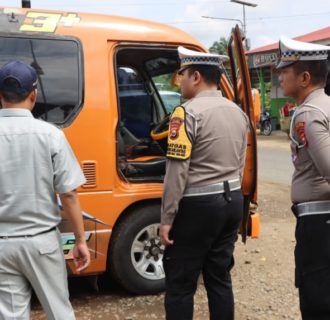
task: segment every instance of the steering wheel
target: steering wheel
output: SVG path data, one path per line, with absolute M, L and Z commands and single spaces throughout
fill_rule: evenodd
M 166 116 L 152 129 L 150 134 L 152 139 L 155 140 L 161 140 L 167 138 L 169 133 L 169 126 L 170 114 L 169 114 Z

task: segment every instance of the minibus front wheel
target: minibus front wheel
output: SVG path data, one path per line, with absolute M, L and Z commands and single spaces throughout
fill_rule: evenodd
M 136 294 L 154 294 L 163 291 L 165 286 L 165 274 L 163 268 L 162 259 L 165 247 L 160 244 L 159 230 L 160 224 L 160 204 L 149 204 L 136 208 L 123 219 L 115 229 L 110 242 L 108 267 L 110 272 L 120 285 L 127 290 Z

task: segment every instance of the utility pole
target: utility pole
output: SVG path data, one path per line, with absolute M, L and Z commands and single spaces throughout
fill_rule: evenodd
M 246 40 L 245 41 L 246 47 L 248 47 L 247 33 L 246 20 L 245 6 L 256 7 L 257 7 L 257 4 L 245 1 L 239 0 L 229 0 L 232 2 L 239 4 L 243 6 L 243 32 Z

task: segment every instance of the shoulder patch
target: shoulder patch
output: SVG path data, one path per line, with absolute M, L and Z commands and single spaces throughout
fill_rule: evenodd
M 308 147 L 308 143 L 305 132 L 305 122 L 301 121 L 295 124 L 296 131 L 298 135 L 299 138 L 305 147 Z
M 185 160 L 189 158 L 191 154 L 192 144 L 190 140 L 186 131 L 185 120 L 186 114 L 185 109 L 181 106 L 177 106 L 173 112 L 170 119 L 168 140 L 167 157 L 175 159 Z

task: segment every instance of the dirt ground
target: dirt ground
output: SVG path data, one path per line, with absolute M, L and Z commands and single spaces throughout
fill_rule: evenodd
M 261 217 L 261 233 L 259 239 L 255 240 L 249 239 L 246 245 L 238 241 L 236 245 L 235 256 L 236 264 L 232 272 L 235 300 L 236 320 L 257 320 L 300 319 L 297 291 L 294 286 L 294 267 L 293 252 L 295 243 L 294 238 L 295 221 L 290 211 L 289 184 L 268 181 L 262 176 L 259 183 L 259 210 Z M 98 292 L 94 290 L 88 279 L 75 279 L 70 281 L 71 299 L 78 319 L 92 319 L 125 320 L 164 319 L 163 294 L 152 296 L 131 296 L 115 286 L 106 291 Z M 194 319 L 199 320 L 208 319 L 208 310 L 206 294 L 201 280 L 195 298 L 195 306 Z M 261 137 L 259 147 L 269 152 L 274 152 L 279 148 L 288 149 L 288 141 L 282 137 L 267 140 Z M 37 320 L 46 319 L 44 314 L 39 305 L 34 303 L 32 315 L 32 319 Z

